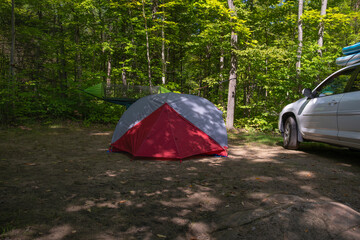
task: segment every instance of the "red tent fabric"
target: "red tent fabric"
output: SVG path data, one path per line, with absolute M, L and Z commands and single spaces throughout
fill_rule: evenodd
M 211 111 L 214 111 L 215 106 L 208 101 L 201 101 L 194 107 L 193 102 L 188 102 L 182 106 L 183 103 L 189 100 L 188 97 L 184 98 L 182 94 L 167 93 L 156 95 L 158 97 L 149 96 L 134 103 L 124 114 L 120 120 L 114 134 L 111 146 L 112 151 L 124 151 L 130 153 L 136 157 L 146 157 L 166 159 L 183 159 L 191 156 L 203 154 L 211 155 L 215 154 L 225 156 L 227 156 L 226 150 L 227 144 L 221 144 L 208 134 L 204 132 L 204 129 L 211 129 L 220 132 L 226 131 L 222 116 L 221 119 L 222 123 L 217 125 L 211 122 L 217 119 L 215 115 L 211 117 Z M 205 109 L 206 117 L 201 117 L 199 113 L 201 109 Z M 189 95 L 192 100 L 201 98 Z M 204 108 L 204 103 L 208 104 L 211 108 Z M 202 122 L 207 119 L 211 119 L 210 123 Z M 216 109 L 217 114 L 222 112 Z M 192 115 L 189 111 L 195 111 Z M 182 98 L 179 102 L 177 98 Z M 167 97 L 159 95 L 168 95 Z M 178 113 L 183 111 L 184 114 Z M 212 110 L 207 112 L 208 109 Z
M 112 145 L 114 151 L 123 151 L 128 152 L 137 157 L 150 157 L 172 159 L 182 159 L 190 156 L 202 154 L 213 154 L 226 155 L 226 150 L 202 131 L 175 111 L 166 103 L 165 103 L 153 113 L 137 124 Z

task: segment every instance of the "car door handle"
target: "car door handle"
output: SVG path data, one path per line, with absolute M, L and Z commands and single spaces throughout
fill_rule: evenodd
M 336 100 L 333 100 L 327 104 L 331 105 L 336 105 L 338 102 Z

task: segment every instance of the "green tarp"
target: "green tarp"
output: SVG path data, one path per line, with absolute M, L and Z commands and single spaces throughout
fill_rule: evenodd
M 124 85 L 118 85 L 110 84 L 112 85 L 107 85 L 103 83 L 100 83 L 83 90 L 86 93 L 101 99 L 105 101 L 117 104 L 124 105 L 128 107 L 137 100 L 145 96 L 154 94 L 167 93 L 171 91 L 161 86 L 156 86 L 152 87 L 148 86 Z

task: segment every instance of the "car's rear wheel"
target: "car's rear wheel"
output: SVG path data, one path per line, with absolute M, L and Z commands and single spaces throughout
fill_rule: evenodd
M 283 142 L 283 144 L 284 148 L 289 149 L 298 149 L 299 145 L 298 139 L 297 124 L 294 118 L 290 116 L 286 119 L 284 127 Z

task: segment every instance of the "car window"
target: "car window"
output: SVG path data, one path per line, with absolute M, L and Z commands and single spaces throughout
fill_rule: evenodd
M 349 90 L 351 92 L 356 91 L 360 91 L 360 72 L 359 72 L 354 80 Z
M 321 86 L 316 90 L 319 97 L 328 96 L 336 94 L 340 94 L 345 92 L 345 88 L 351 78 L 352 74 L 354 71 L 354 69 L 349 69 L 349 70 L 342 72 L 341 73 L 336 75 L 327 81 Z

